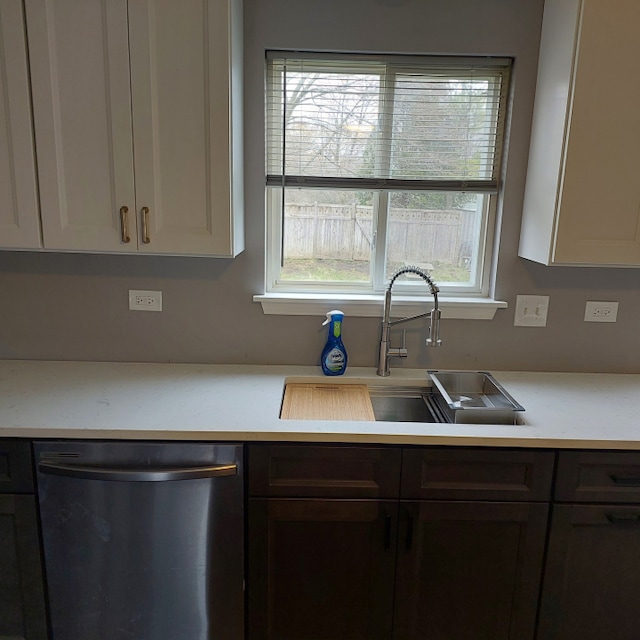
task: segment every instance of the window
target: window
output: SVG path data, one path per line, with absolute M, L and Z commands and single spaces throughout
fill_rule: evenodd
M 509 67 L 509 60 L 486 58 L 339 56 L 270 52 L 267 57 L 267 291 L 272 292 L 329 292 L 382 293 L 391 273 L 407 263 L 425 268 L 446 294 L 473 296 L 487 295 L 492 235 L 499 181 Z M 405 292 L 425 293 L 420 279 L 403 283 Z

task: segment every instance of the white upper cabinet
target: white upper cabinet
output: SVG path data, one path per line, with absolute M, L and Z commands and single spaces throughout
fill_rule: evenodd
M 128 245 L 122 242 L 119 211 L 122 206 L 135 211 L 126 0 L 32 0 L 26 4 L 32 79 L 32 86 L 44 246 L 48 249 L 110 251 L 135 250 L 135 235 Z
M 242 33 L 232 31 L 241 28 L 240 16 L 230 13 L 239 9 L 239 5 L 220 0 L 132 0 L 129 7 L 131 70 L 135 159 L 136 201 L 139 215 L 147 218 L 146 229 L 143 221 L 141 251 L 233 255 L 242 250 L 242 233 L 238 230 L 243 208 L 242 159 L 241 49 Z
M 39 222 L 38 199 L 33 146 L 28 66 L 24 28 L 23 4 L 21 0 L 0 0 L 0 248 L 41 248 Z
M 620 266 L 640 266 L 640 75 L 637 70 L 640 59 L 640 1 L 629 0 L 546 0 L 519 256 L 549 265 Z
M 241 75 L 241 8 L 235 0 L 32 0 L 28 3 L 27 23 L 30 43 L 35 127 L 41 193 L 44 245 L 47 249 L 219 256 L 233 257 L 243 249 L 243 217 Z

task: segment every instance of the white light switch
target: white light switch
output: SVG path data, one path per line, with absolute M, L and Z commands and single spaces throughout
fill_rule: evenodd
M 549 296 L 517 295 L 514 322 L 515 326 L 545 327 L 546 326 L 549 303 Z

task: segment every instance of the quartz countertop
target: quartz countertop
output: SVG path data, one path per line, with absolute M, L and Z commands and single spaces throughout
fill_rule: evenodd
M 396 368 L 387 379 L 376 376 L 374 368 L 350 368 L 343 377 L 324 378 L 319 367 L 289 366 L 71 362 L 0 360 L 0 437 L 47 438 L 315 442 L 534 447 L 640 450 L 640 374 L 603 374 L 523 372 L 491 372 L 526 411 L 520 415 L 521 425 L 438 424 L 315 420 L 280 420 L 279 415 L 285 382 L 303 382 L 393 384 L 430 384 L 427 371 Z

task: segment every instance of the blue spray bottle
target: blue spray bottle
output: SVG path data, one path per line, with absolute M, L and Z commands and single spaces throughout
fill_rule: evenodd
M 330 324 L 327 342 L 321 354 L 321 366 L 324 374 L 328 376 L 342 375 L 345 371 L 347 366 L 347 353 L 341 339 L 342 325 L 344 314 L 338 310 L 333 310 L 326 314 L 326 319 L 323 325 Z

